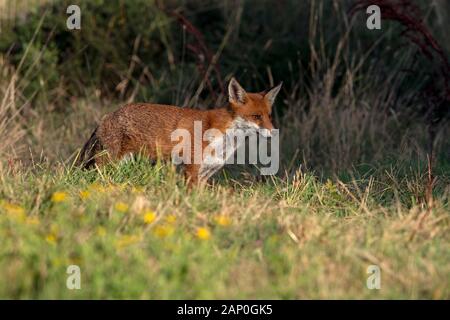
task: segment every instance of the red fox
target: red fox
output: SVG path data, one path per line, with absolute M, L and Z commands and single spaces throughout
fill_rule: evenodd
M 195 123 L 200 121 L 202 137 L 206 130 L 215 129 L 214 143 L 222 141 L 226 131 L 230 129 L 240 129 L 247 132 L 263 129 L 266 135 L 270 135 L 274 128 L 272 122 L 272 107 L 282 84 L 260 93 L 247 93 L 233 77 L 228 84 L 228 105 L 222 108 L 207 110 L 199 110 L 168 105 L 163 105 L 144 103 L 134 103 L 126 105 L 115 111 L 104 116 L 100 123 L 82 149 L 79 156 L 78 165 L 88 168 L 96 165 L 100 166 L 109 161 L 121 160 L 131 155 L 140 153 L 154 160 L 159 157 L 168 159 L 173 157 L 172 152 L 177 143 L 172 140 L 172 132 L 181 129 L 193 135 Z M 208 143 L 202 140 L 201 150 L 192 149 L 189 156 L 201 160 L 193 163 L 184 163 L 186 177 L 190 185 L 206 180 L 221 168 L 226 163 L 221 159 L 206 160 L 206 156 L 198 153 L 206 147 Z

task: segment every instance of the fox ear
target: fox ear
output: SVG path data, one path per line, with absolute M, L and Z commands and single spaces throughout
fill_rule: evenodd
M 233 104 L 243 104 L 246 102 L 247 98 L 247 94 L 245 90 L 242 87 L 236 80 L 234 77 L 230 80 L 228 87 L 229 101 L 229 102 Z
M 283 82 L 279 82 L 281 83 L 275 87 L 271 88 L 264 96 L 264 97 L 268 102 L 271 107 L 273 105 L 278 94 L 282 86 Z

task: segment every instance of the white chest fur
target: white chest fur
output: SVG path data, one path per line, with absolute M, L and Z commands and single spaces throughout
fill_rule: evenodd
M 247 121 L 239 117 L 233 121 L 231 125 L 224 134 L 211 134 L 211 136 L 207 138 L 210 143 L 203 151 L 203 161 L 200 167 L 199 176 L 202 179 L 207 179 L 210 177 L 223 167 L 229 158 L 234 155 L 236 150 L 244 140 L 240 139 L 235 140 L 236 135 L 242 135 L 246 136 L 256 134 L 259 126 L 253 122 Z M 208 136 L 208 132 L 204 135 Z

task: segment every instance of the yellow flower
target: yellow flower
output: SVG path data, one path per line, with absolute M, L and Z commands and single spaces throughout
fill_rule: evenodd
M 89 189 L 94 192 L 102 193 L 105 192 L 105 188 L 101 185 L 98 183 L 94 183 L 90 185 L 88 189 Z
M 141 241 L 141 237 L 137 235 L 124 235 L 117 239 L 115 243 L 117 249 L 121 249 L 127 246 L 137 243 Z
M 56 240 L 57 240 L 55 235 L 51 233 L 47 235 L 46 235 L 45 239 L 48 243 L 53 245 L 56 244 Z
M 54 192 L 52 195 L 51 200 L 52 202 L 57 203 L 63 202 L 67 199 L 67 195 L 68 196 L 66 192 Z
M 3 203 L 2 206 L 8 213 L 22 214 L 24 213 L 24 209 L 21 206 L 9 203 Z
M 132 193 L 135 194 L 139 194 L 143 193 L 144 189 L 143 187 L 133 187 L 132 189 Z
M 105 236 L 107 232 L 106 233 L 106 229 L 102 226 L 100 226 L 96 229 L 98 230 L 96 231 L 98 236 L 103 237 Z
M 174 230 L 173 226 L 166 224 L 162 224 L 164 225 L 156 226 L 154 230 L 154 234 L 159 237 L 162 238 L 169 236 L 173 234 Z
M 214 219 L 217 224 L 221 226 L 227 226 L 231 224 L 231 221 L 229 217 L 224 215 L 219 215 L 214 218 Z
M 150 211 L 146 211 L 143 218 L 144 219 L 144 223 L 146 224 L 150 224 L 155 220 L 156 216 L 156 215 L 153 211 L 149 210 Z
M 165 220 L 166 220 L 167 223 L 172 224 L 176 222 L 177 217 L 175 215 L 171 214 L 172 215 L 168 215 Z
M 196 234 L 197 238 L 201 239 L 202 240 L 206 240 L 210 239 L 211 235 L 210 232 L 207 228 L 203 227 L 197 229 Z
M 122 202 L 117 202 L 115 205 L 115 210 L 119 212 L 124 213 L 128 211 L 128 205 L 126 203 Z
M 83 190 L 79 192 L 79 195 L 81 199 L 85 199 L 89 198 L 90 194 L 91 193 L 87 190 Z
M 9 203 L 3 203 L 2 206 L 5 210 L 10 218 L 22 222 L 25 220 L 25 210 L 21 206 Z

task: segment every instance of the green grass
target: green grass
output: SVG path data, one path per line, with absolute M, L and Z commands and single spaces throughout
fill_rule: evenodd
M 308 298 L 450 298 L 450 245 L 448 196 L 445 192 L 435 196 L 433 209 L 427 211 L 426 206 L 403 200 L 386 201 L 386 195 L 408 190 L 407 185 L 389 186 L 376 178 L 344 183 L 329 180 L 322 182 L 311 173 L 298 172 L 285 179 L 275 178 L 256 183 L 248 179 L 227 180 L 218 179 L 213 186 L 188 191 L 179 175 L 165 165 L 148 166 L 143 160 L 105 169 L 100 172 L 84 172 L 58 167 L 36 167 L 23 171 L 1 170 L 0 209 L 0 298 L 151 298 L 189 299 L 206 298 L 266 298 L 285 299 Z M 66 288 L 67 266 L 75 264 L 81 268 L 81 290 L 70 290 Z M 367 267 L 373 264 L 381 267 L 381 290 L 370 290 L 366 287 Z M 418 183 L 410 178 L 409 184 Z
M 352 1 L 278 1 L 243 1 L 236 4 L 215 0 L 200 6 L 194 1 L 170 1 L 163 9 L 153 1 L 92 1 L 79 1 L 83 13 L 81 33 L 66 30 L 65 0 L 21 10 L 14 28 L 3 28 L 0 47 L 0 137 L 0 298 L 411 298 L 450 299 L 450 192 L 449 129 L 444 123 L 436 130 L 434 174 L 438 179 L 433 189 L 433 202 L 427 194 L 427 155 L 429 151 L 429 121 L 415 113 L 430 101 L 415 101 L 437 64 L 418 54 L 418 48 L 401 36 L 403 28 L 395 22 L 383 23 L 383 33 L 367 30 L 363 11 L 351 23 L 347 12 Z M 67 164 L 104 116 L 129 101 L 187 105 L 202 109 L 226 105 L 226 94 L 220 94 L 220 82 L 226 83 L 234 75 L 250 91 L 260 91 L 279 81 L 285 82 L 274 113 L 275 124 L 280 130 L 280 176 L 261 179 L 254 173 L 226 168 L 212 186 L 188 191 L 179 173 L 162 164 L 151 166 L 145 161 L 134 161 L 92 172 L 69 169 Z M 443 14 L 448 5 L 422 0 L 423 20 L 439 43 L 448 45 L 448 21 Z M 66 288 L 67 267 L 73 263 L 81 267 L 81 291 Z M 366 285 L 368 266 L 375 264 L 381 268 L 381 290 L 369 290 Z M 182 14 L 199 32 L 184 27 L 170 12 Z M 209 54 L 217 60 L 218 72 L 208 58 Z M 0 0 L 0 8 L 12 3 Z

